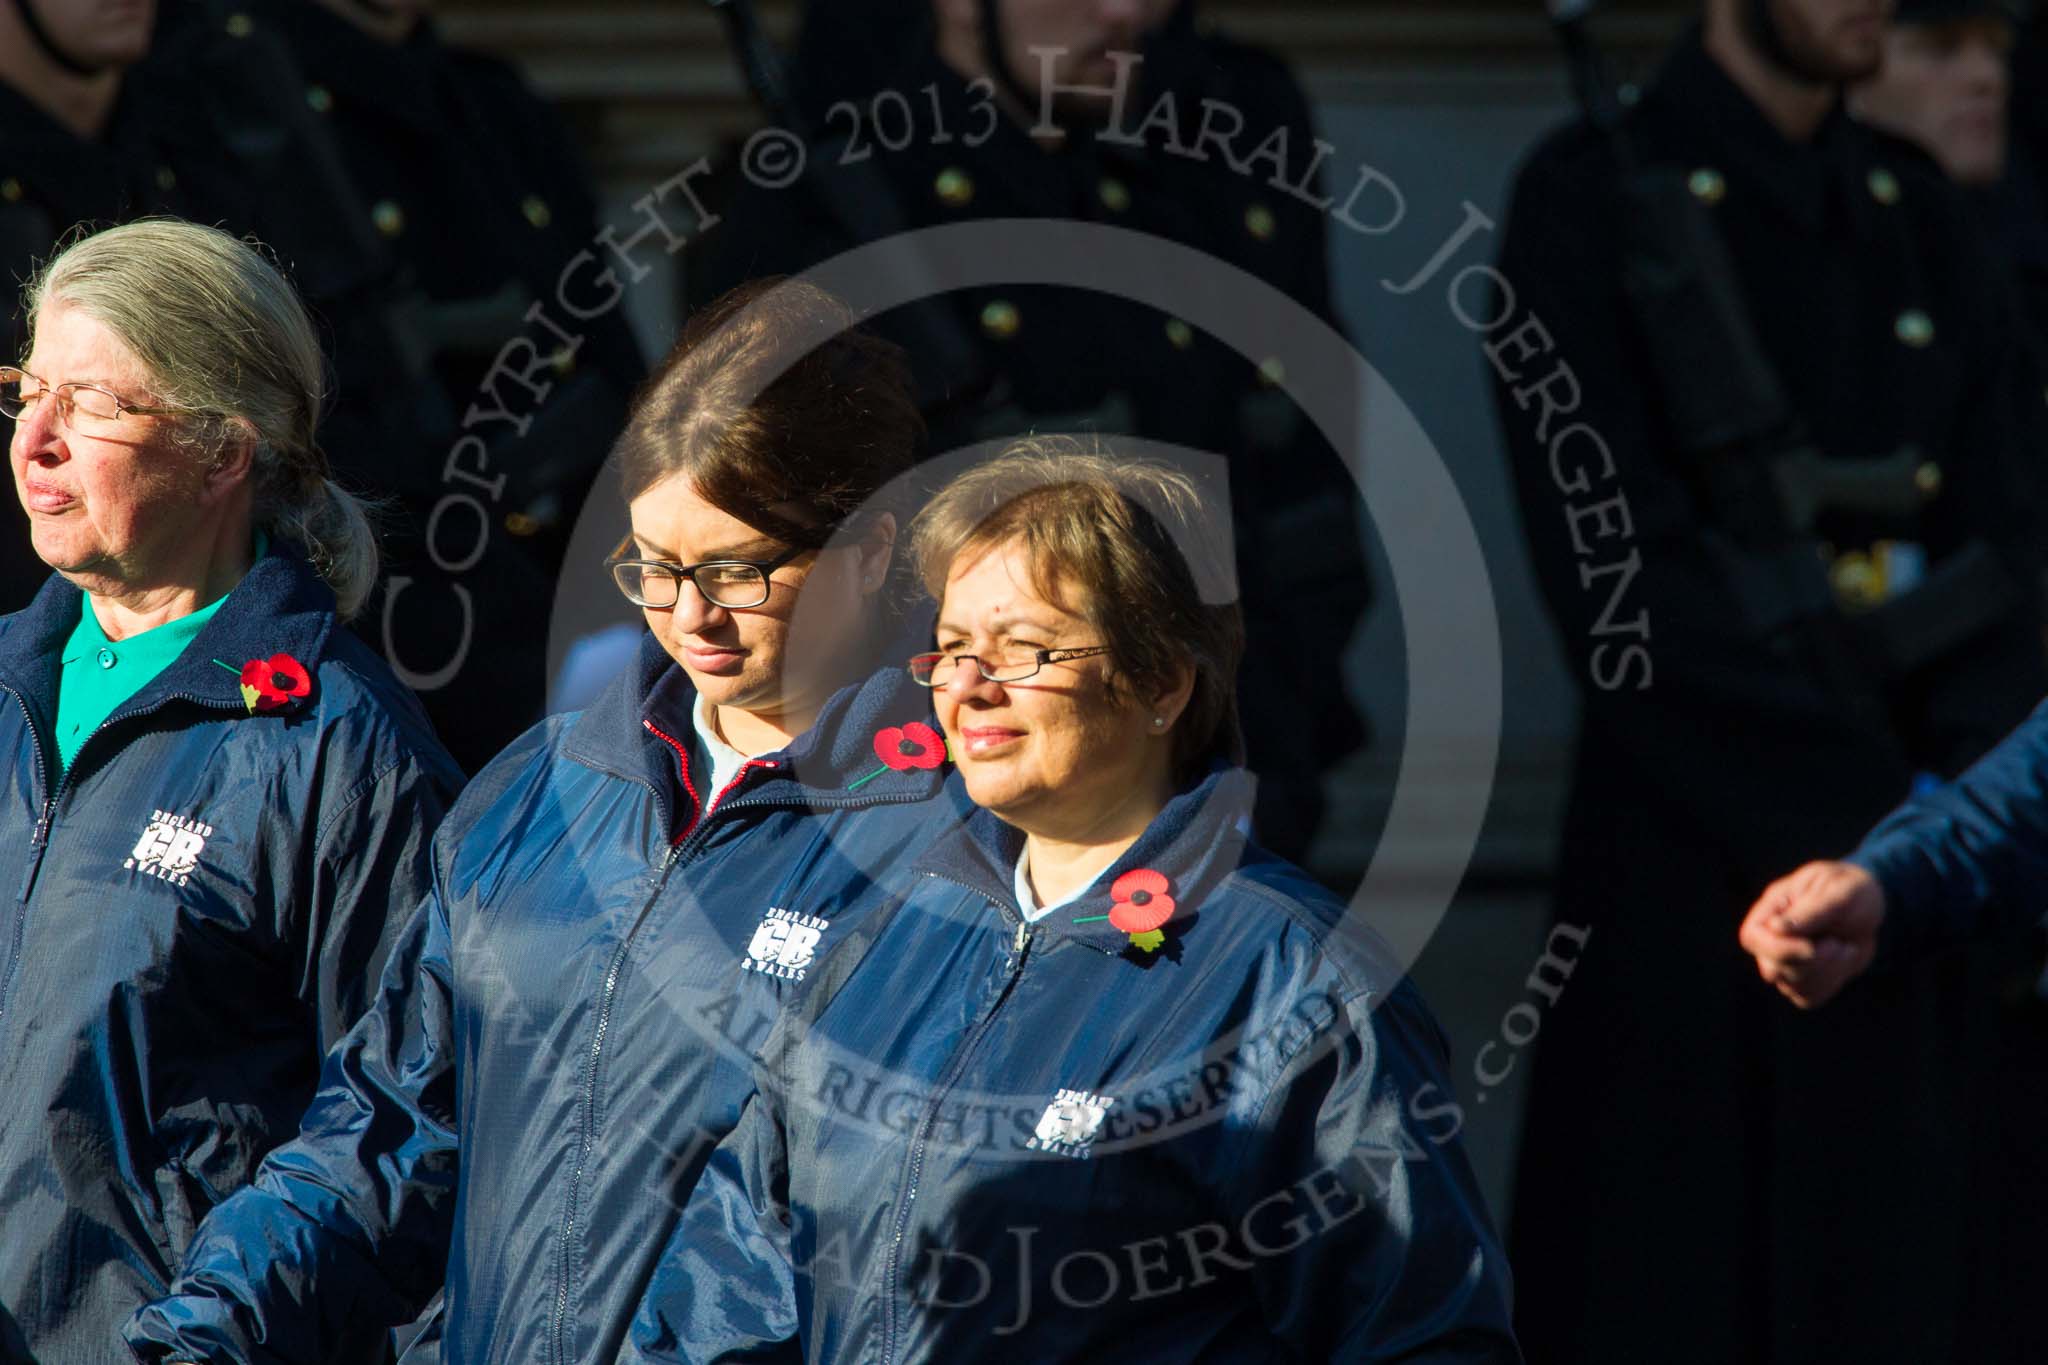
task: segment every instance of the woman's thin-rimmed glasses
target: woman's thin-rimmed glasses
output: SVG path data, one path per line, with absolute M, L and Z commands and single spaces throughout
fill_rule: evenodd
M 56 402 L 58 421 L 71 430 L 80 430 L 79 419 L 84 418 L 88 424 L 104 427 L 116 424 L 123 415 L 174 415 L 195 413 L 194 409 L 134 404 L 103 388 L 79 382 L 72 382 L 51 386 L 18 367 L 0 365 L 0 413 L 11 419 L 19 419 L 38 405 L 47 395 Z
M 626 598 L 636 606 L 660 610 L 673 608 L 680 599 L 681 582 L 688 578 L 709 604 L 728 609 L 748 609 L 764 605 L 771 593 L 769 574 L 806 552 L 808 547 L 793 547 L 768 561 L 716 560 L 687 565 L 662 560 L 619 558 L 633 547 L 629 536 L 608 563 L 615 582 Z
M 1110 652 L 1108 645 L 1067 649 L 1036 649 L 1028 652 L 1029 657 L 990 659 L 963 653 L 924 653 L 912 657 L 908 665 L 913 681 L 930 689 L 950 684 L 959 662 L 972 661 L 983 679 L 1001 683 L 1019 682 L 1034 676 L 1046 665 Z

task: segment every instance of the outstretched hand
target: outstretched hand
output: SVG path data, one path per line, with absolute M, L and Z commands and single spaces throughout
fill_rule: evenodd
M 1846 862 L 1813 862 L 1770 884 L 1749 910 L 1739 932 L 1740 945 L 1755 957 L 1760 975 L 1800 1008 L 1812 1009 L 1827 1003 L 1850 981 L 1867 969 L 1875 954 L 1879 929 L 1886 911 L 1884 891 L 1873 875 Z

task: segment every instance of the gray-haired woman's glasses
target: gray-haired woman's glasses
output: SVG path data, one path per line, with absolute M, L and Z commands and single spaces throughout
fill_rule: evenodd
M 610 561 L 611 573 L 621 592 L 636 606 L 653 609 L 672 609 L 679 600 L 682 580 L 689 579 L 708 603 L 727 609 L 747 609 L 761 606 L 770 598 L 769 574 L 806 552 L 806 547 L 794 547 L 769 561 L 713 560 L 690 565 L 658 560 L 618 558 L 631 547 L 630 537 Z
M 55 402 L 58 421 L 69 430 L 89 433 L 115 426 L 124 415 L 171 415 L 194 412 L 192 409 L 134 404 L 103 388 L 75 381 L 52 386 L 16 366 L 0 366 L 0 414 L 16 420 L 37 407 L 47 397 Z
M 1004 683 L 1023 681 L 1035 675 L 1048 664 L 1108 653 L 1108 645 L 1067 649 L 1034 649 L 1014 658 L 988 658 L 962 653 L 927 653 L 913 656 L 908 665 L 913 680 L 920 685 L 933 688 L 945 686 L 951 682 L 958 664 L 971 661 L 985 680 Z

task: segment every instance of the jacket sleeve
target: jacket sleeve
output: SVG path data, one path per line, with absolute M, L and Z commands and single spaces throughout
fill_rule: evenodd
M 1886 890 L 1887 912 L 1880 943 L 1880 958 L 1895 962 L 1930 953 L 1977 935 L 2019 928 L 2042 917 L 2044 893 L 2048 893 L 2048 703 L 1955 782 L 1905 804 L 1871 833 L 1850 860 L 1872 873 Z
M 1418 1362 L 1508 1365 L 1521 1359 L 1512 1335 L 1510 1271 L 1457 1138 L 1462 1122 L 1444 1066 L 1441 1038 L 1418 997 L 1405 985 L 1389 995 L 1323 999 L 1321 1026 L 1277 1067 L 1277 1077 L 1243 1133 L 1223 1201 L 1255 1280 L 1268 1329 L 1304 1359 L 1352 1362 Z
M 382 1361 L 390 1327 L 415 1318 L 440 1286 L 447 1257 L 456 1173 L 454 1044 L 448 923 L 439 878 L 398 936 L 374 1004 L 328 1055 L 320 1084 L 297 1138 L 268 1155 L 252 1184 L 226 1200 L 202 1222 L 168 1296 L 137 1311 L 124 1332 L 138 1359 L 269 1365 L 314 1361 Z
M 698 1180 L 635 1319 L 622 1360 L 637 1365 L 764 1365 L 768 1362 L 801 1362 L 792 1225 L 788 1204 L 786 1132 L 772 1102 L 758 1092 L 749 1100 L 738 1124 L 713 1152 Z
M 299 995 L 314 1012 L 321 1054 L 328 1053 L 370 1005 L 393 941 L 404 925 L 403 912 L 421 903 L 432 883 L 433 837 L 462 783 L 450 760 L 401 754 L 347 793 L 339 809 L 327 815 L 316 833 L 306 892 L 279 910 L 291 919 L 283 928 L 299 962 Z

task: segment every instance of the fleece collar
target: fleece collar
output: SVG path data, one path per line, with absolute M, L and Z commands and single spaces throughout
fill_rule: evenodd
M 841 689 L 828 700 L 813 726 L 784 749 L 749 761 L 738 779 L 748 805 L 774 804 L 825 809 L 914 802 L 937 796 L 949 768 L 942 746 L 920 741 L 939 738 L 928 691 L 915 684 L 899 660 L 930 646 L 929 616 L 906 623 L 899 642 L 880 652 L 887 662 L 864 680 Z M 643 637 L 633 663 L 572 723 L 564 752 L 585 765 L 649 787 L 663 807 L 669 828 L 679 833 L 693 827 L 704 805 L 718 794 L 702 789 L 705 774 L 693 772 L 687 751 L 697 693 L 688 676 L 650 634 Z
M 247 713 L 238 674 L 246 662 L 285 653 L 299 661 L 316 680 L 326 641 L 336 622 L 334 595 L 301 554 L 288 545 L 274 540 L 268 553 L 258 559 L 187 648 L 168 667 L 108 717 L 107 727 L 174 701 Z M 63 648 L 84 607 L 82 591 L 54 573 L 24 611 L 0 620 L 0 687 L 16 693 L 27 707 L 40 736 L 53 733 Z
M 1155 956 L 1133 946 L 1131 934 L 1110 921 L 1119 901 L 1128 901 L 1134 882 L 1150 896 L 1158 878 L 1125 876 L 1148 871 L 1163 879 L 1174 910 L 1161 929 L 1165 940 L 1157 955 L 1178 959 L 1180 939 L 1194 929 L 1204 902 L 1245 859 L 1254 782 L 1245 770 L 1217 765 L 1203 780 L 1171 799 L 1140 837 L 1081 895 L 1035 922 L 1032 933 L 1079 941 L 1106 954 L 1124 954 L 1141 963 Z M 1014 869 L 1024 843 L 1024 832 L 969 804 L 960 778 L 948 782 L 946 796 L 964 817 L 920 858 L 917 870 L 966 887 L 1022 916 L 1014 895 Z

